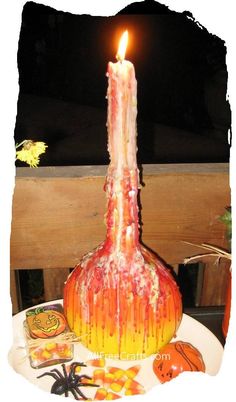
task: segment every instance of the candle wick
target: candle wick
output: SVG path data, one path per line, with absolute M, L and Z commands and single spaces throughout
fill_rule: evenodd
M 121 65 L 124 59 L 119 56 L 121 55 L 117 54 L 116 57 L 117 61 L 121 63 Z

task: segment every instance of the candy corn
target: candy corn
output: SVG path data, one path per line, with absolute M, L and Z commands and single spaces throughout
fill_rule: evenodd
M 43 349 L 42 356 L 42 357 L 46 359 L 50 359 L 52 356 L 52 354 L 48 351 L 45 349 L 44 351 Z
M 140 365 L 136 365 L 136 366 L 131 367 L 127 370 L 125 372 L 126 376 L 131 379 L 132 379 L 137 375 L 140 370 L 141 366 Z
M 111 383 L 110 387 L 113 391 L 118 392 L 120 392 L 124 386 L 124 385 L 126 381 L 126 376 L 125 378 L 124 376 L 120 378 L 115 380 L 115 381 Z
M 110 373 L 105 373 L 104 377 L 103 384 L 105 388 L 109 388 L 109 387 L 113 382 L 115 379 L 114 374 Z
M 105 359 L 103 358 L 96 358 L 98 359 L 94 359 L 86 361 L 86 365 L 89 366 L 100 367 L 104 367 L 105 365 Z
M 107 394 L 107 390 L 104 388 L 99 388 L 96 392 L 95 396 L 94 397 L 95 400 L 104 400 L 106 398 Z
M 102 369 L 95 369 L 93 373 L 93 377 L 94 383 L 98 385 L 103 386 L 104 381 L 105 371 Z
M 115 374 L 114 375 L 116 379 L 118 379 L 122 377 L 124 375 L 125 371 L 123 369 L 115 367 L 108 367 L 107 369 L 109 373 Z
M 136 381 L 132 379 L 128 379 L 128 381 L 127 379 L 124 385 L 125 389 L 134 390 L 143 390 L 143 386 L 139 383 Z
M 47 351 L 51 351 L 55 349 L 56 349 L 57 345 L 55 342 L 49 342 L 51 343 L 47 343 L 45 346 L 45 347 Z
M 110 400 L 117 399 L 122 396 L 118 394 L 124 389 L 124 393 L 126 396 L 131 395 L 141 394 L 145 393 L 144 387 L 138 382 L 134 379 L 139 372 L 141 367 L 140 365 L 136 365 L 131 367 L 126 370 L 116 367 L 107 367 L 107 371 L 104 369 L 99 368 L 94 370 L 93 375 L 93 383 L 103 387 L 97 390 L 94 398 L 96 400 Z M 109 388 L 112 391 L 108 391 Z
M 121 398 L 121 396 L 112 392 L 108 392 L 105 398 L 105 400 L 113 400 Z
M 125 395 L 127 396 L 140 394 L 144 394 L 145 392 L 145 390 L 143 389 L 137 390 L 139 389 L 129 389 L 125 391 Z
M 76 366 L 75 369 L 75 373 L 79 373 L 81 370 L 81 366 Z M 69 374 L 70 372 L 71 366 L 69 365 L 67 365 L 66 368 L 67 373 Z

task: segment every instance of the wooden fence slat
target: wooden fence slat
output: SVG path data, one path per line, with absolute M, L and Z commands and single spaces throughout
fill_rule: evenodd
M 20 293 L 18 277 L 18 272 L 16 271 L 12 271 L 11 269 L 10 274 L 10 293 L 12 305 L 12 313 L 15 314 L 22 308 L 21 297 Z
M 11 242 L 11 269 L 51 268 L 74 267 L 82 255 L 98 245 L 105 237 L 104 217 L 106 206 L 106 200 L 103 188 L 105 177 L 100 175 L 82 177 L 79 167 L 72 169 L 71 178 L 67 167 L 67 177 L 62 176 L 65 169 L 59 169 L 61 177 L 56 168 L 51 170 L 54 175 L 46 168 L 38 168 L 32 177 L 17 177 L 13 202 L 13 208 Z M 141 190 L 142 239 L 145 244 L 156 252 L 170 265 L 181 263 L 185 257 L 196 253 L 196 248 L 185 243 L 185 241 L 196 243 L 208 242 L 223 247 L 225 243 L 225 227 L 218 219 L 226 206 L 230 205 L 229 177 L 225 164 L 220 165 L 218 171 L 207 164 L 204 172 L 202 165 L 187 166 L 185 171 L 172 167 L 168 169 L 157 166 L 152 170 L 148 167 L 144 166 L 143 180 L 146 185 Z M 32 176 L 32 169 L 27 169 Z
M 200 306 L 212 306 L 221 305 L 225 304 L 227 285 L 228 285 L 229 271 L 230 261 L 221 260 L 217 265 L 215 257 L 211 261 L 206 263 L 205 266 L 203 285 L 200 303 Z
M 64 283 L 66 280 L 69 274 L 69 269 L 65 268 L 61 268 L 59 269 L 45 269 L 43 270 L 44 286 L 44 295 L 45 301 L 55 300 L 60 299 L 63 297 L 63 293 Z
M 83 254 L 97 246 L 105 237 L 104 215 L 106 210 L 106 196 L 103 190 L 107 166 L 77 166 L 75 167 L 42 167 L 37 169 L 17 168 L 16 182 L 13 200 L 11 240 L 11 270 L 24 269 L 44 269 L 47 300 L 57 298 L 61 291 L 61 284 L 66 277 L 67 267 L 75 267 Z M 143 165 L 142 180 L 145 184 L 141 189 L 142 242 L 157 253 L 170 265 L 176 268 L 177 264 L 183 263 L 184 258 L 199 253 L 199 248 L 185 242 L 200 244 L 204 242 L 227 248 L 225 236 L 225 227 L 218 219 L 224 212 L 224 208 L 230 205 L 229 164 L 179 164 L 177 165 Z M 226 285 L 223 270 L 215 270 L 213 263 L 208 263 L 204 274 L 203 289 L 200 305 L 216 304 L 223 300 Z M 217 292 L 213 289 L 215 285 L 223 289 Z M 14 281 L 12 281 L 12 292 L 14 293 Z M 13 297 L 16 304 L 16 292 Z

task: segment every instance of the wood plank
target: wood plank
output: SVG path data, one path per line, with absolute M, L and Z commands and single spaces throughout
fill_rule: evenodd
M 89 251 L 105 239 L 104 217 L 106 206 L 106 200 L 103 188 L 105 177 L 106 167 L 63 167 L 41 168 L 36 169 L 18 168 L 13 201 L 12 229 L 11 234 L 11 269 L 54 268 L 74 267 L 83 254 Z M 228 164 L 188 164 L 186 165 L 143 165 L 143 180 L 145 185 L 141 190 L 142 238 L 144 243 L 154 250 L 170 265 L 181 263 L 185 257 L 196 253 L 196 247 L 183 243 L 187 241 L 199 244 L 205 242 L 225 247 L 225 226 L 217 220 L 224 212 L 224 208 L 230 204 L 230 193 L 228 169 Z
M 16 185 L 14 195 L 11 240 L 11 267 L 20 269 L 74 267 L 81 255 L 96 246 L 105 237 L 105 227 L 103 223 L 103 216 L 105 212 L 105 195 L 102 189 L 104 178 L 98 178 L 59 178 L 37 179 L 33 178 L 16 180 Z
M 16 271 L 12 271 L 11 269 L 10 274 L 10 293 L 12 305 L 12 313 L 13 315 L 19 312 L 22 307 L 20 291 L 19 286 L 18 276 L 18 272 Z
M 222 260 L 218 263 L 216 263 L 216 259 L 212 258 L 211 257 L 211 261 L 206 263 L 205 268 L 204 276 L 203 285 L 200 303 L 200 306 L 209 306 L 224 305 L 226 298 L 226 292 L 228 284 L 229 276 L 229 272 L 230 262 L 226 260 Z
M 199 244 L 204 242 L 217 245 L 222 247 L 226 246 L 225 235 L 225 227 L 219 220 L 220 215 L 224 214 L 224 208 L 230 204 L 230 191 L 228 179 L 228 175 L 224 173 L 174 173 L 154 176 L 150 175 L 144 176 L 145 186 L 141 194 L 142 204 L 143 240 L 148 246 L 154 250 L 168 263 L 172 265 L 183 261 L 185 257 L 195 254 L 200 250 L 184 242 Z
M 88 166 L 55 166 L 39 167 L 36 169 L 30 169 L 27 167 L 16 168 L 16 177 L 28 178 L 36 177 L 34 178 L 45 177 L 91 177 L 106 176 L 108 166 L 104 165 L 92 165 Z M 173 173 L 228 173 L 229 169 L 229 163 L 200 163 L 196 164 L 192 163 L 186 163 L 182 164 L 180 163 L 178 164 L 145 164 L 138 167 L 142 175 L 143 171 L 145 175 Z
M 69 274 L 69 269 L 65 268 L 64 269 L 62 268 L 58 269 L 54 268 L 56 269 L 44 269 L 43 271 L 44 285 L 44 297 L 45 301 L 48 301 L 60 299 L 63 297 L 64 282 L 65 282 Z

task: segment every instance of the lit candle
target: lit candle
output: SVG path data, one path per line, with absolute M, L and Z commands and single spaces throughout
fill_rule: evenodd
M 108 205 L 107 222 L 107 237 L 115 247 L 116 252 L 134 250 L 134 246 L 139 247 L 138 238 L 139 237 L 137 195 L 138 190 L 139 174 L 137 167 L 136 153 L 137 151 L 136 139 L 137 135 L 136 120 L 137 114 L 137 85 L 134 67 L 130 61 L 125 60 L 125 55 L 128 42 L 128 31 L 125 31 L 121 37 L 116 57 L 117 63 L 108 62 L 108 89 L 107 93 L 108 105 L 107 125 L 108 131 L 108 148 L 110 156 L 110 164 L 108 169 L 107 182 Z
M 129 61 L 125 60 L 125 56 L 128 40 L 128 31 L 125 31 L 121 38 L 117 55 L 116 57 L 118 61 L 115 63 L 109 62 L 107 75 L 109 76 L 107 97 L 108 99 L 108 117 L 107 121 L 108 133 L 108 147 L 110 155 L 110 165 L 120 174 L 123 168 L 135 169 L 137 167 L 136 158 L 136 142 L 137 132 L 136 127 L 137 105 L 137 84 L 135 76 L 135 72 L 133 64 Z

